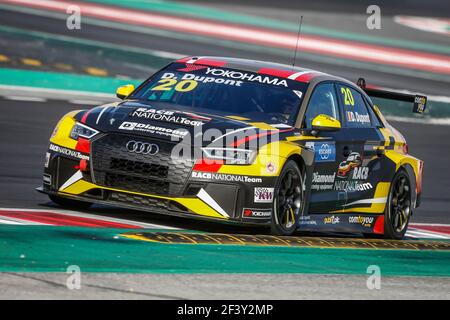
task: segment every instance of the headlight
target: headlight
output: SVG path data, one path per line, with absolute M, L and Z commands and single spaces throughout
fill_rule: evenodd
M 84 138 L 89 139 L 95 136 L 99 131 L 93 129 L 87 126 L 80 123 L 76 123 L 72 129 L 71 133 L 70 134 L 70 138 L 77 140 L 80 137 Z
M 225 164 L 240 164 L 238 165 L 250 164 L 254 161 L 257 153 L 255 150 L 242 149 L 232 148 L 222 148 L 210 147 L 206 147 L 201 149 L 202 150 L 206 158 L 214 160 L 223 160 Z

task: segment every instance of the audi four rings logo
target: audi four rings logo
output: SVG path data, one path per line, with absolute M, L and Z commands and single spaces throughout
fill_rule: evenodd
M 127 150 L 132 153 L 135 153 L 149 155 L 156 155 L 159 151 L 159 146 L 155 144 L 150 143 L 146 143 L 132 140 L 133 141 L 129 141 L 126 145 Z

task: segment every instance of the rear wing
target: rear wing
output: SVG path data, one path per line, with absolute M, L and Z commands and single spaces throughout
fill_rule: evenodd
M 366 88 L 366 83 L 364 78 L 358 78 L 357 85 L 364 91 L 365 91 L 368 96 L 378 98 L 408 102 L 413 103 L 413 107 L 412 112 L 415 113 L 422 114 L 425 112 L 427 101 L 427 97 L 422 95 L 418 95 L 401 93 L 397 92 L 378 89 L 370 88 Z

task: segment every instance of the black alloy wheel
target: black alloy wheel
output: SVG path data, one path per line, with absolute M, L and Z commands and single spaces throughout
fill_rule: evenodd
M 389 196 L 386 208 L 385 217 L 385 232 L 384 237 L 391 239 L 402 239 L 406 232 L 412 213 L 412 191 L 409 177 L 405 171 L 401 170 L 394 177 L 392 182 Z
M 303 184 L 303 180 L 301 172 L 297 164 L 292 160 L 288 160 L 281 172 L 281 173 L 277 181 L 274 193 L 273 210 L 271 229 L 272 234 L 279 235 L 291 235 L 296 231 L 299 217 L 302 211 L 304 199 Z

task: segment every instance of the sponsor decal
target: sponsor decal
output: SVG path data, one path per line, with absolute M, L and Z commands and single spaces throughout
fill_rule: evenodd
M 276 172 L 276 166 L 271 162 L 270 162 L 266 164 L 266 171 L 267 173 L 272 174 Z
M 230 182 L 253 183 L 262 183 L 262 178 L 258 177 L 254 177 L 238 175 L 225 174 L 219 173 L 207 172 L 193 171 L 191 175 L 192 178 L 208 180 L 223 181 Z
M 370 169 L 367 167 L 362 167 L 362 159 L 359 153 L 353 152 L 348 156 L 346 160 L 340 163 L 337 173 L 329 174 L 321 174 L 318 172 L 313 173 L 311 190 L 326 191 L 332 190 L 348 192 L 365 191 L 372 189 L 373 185 L 366 181 L 369 175 Z
M 346 181 L 348 180 L 345 180 L 341 181 L 336 181 L 334 185 L 334 190 L 339 191 L 355 192 L 356 191 L 365 191 L 369 190 L 373 188 L 372 184 L 368 182 L 360 182 L 352 180 Z
M 369 124 L 371 123 L 369 114 L 359 114 L 358 112 L 348 111 L 347 112 L 347 121 L 353 123 Z
M 140 118 L 144 118 L 164 122 L 190 126 L 199 126 L 203 125 L 203 121 L 193 119 L 191 118 L 187 118 L 186 115 L 195 116 L 194 114 L 188 114 L 178 111 L 160 110 L 149 108 L 139 108 L 132 112 L 131 112 L 130 116 Z M 196 117 L 204 120 L 209 119 L 205 117 Z
M 332 184 L 335 180 L 335 178 L 336 174 L 334 173 L 330 175 L 323 175 L 316 172 L 314 172 L 313 175 L 313 183 L 330 183 Z
M 301 216 L 300 215 L 298 224 L 301 225 L 317 225 L 317 221 L 311 218 L 311 216 Z
M 48 152 L 46 152 L 45 159 L 44 167 L 47 168 L 48 168 L 50 160 L 50 155 L 52 155 Z
M 50 144 L 49 149 L 49 150 L 66 155 L 66 156 L 75 157 L 73 158 L 88 160 L 89 162 L 89 156 L 83 154 L 78 151 L 73 150 L 58 146 L 59 145 Z
M 362 167 L 362 158 L 360 154 L 356 152 L 352 152 L 347 158 L 347 159 L 339 164 L 337 175 L 338 179 L 334 184 L 334 190 L 341 191 L 350 192 L 365 191 L 369 190 L 373 188 L 372 184 L 366 181 L 368 178 L 370 170 L 369 167 Z
M 325 174 L 321 174 L 317 172 L 313 172 L 312 184 L 311 189 L 313 190 L 322 191 L 327 190 L 331 190 L 333 189 L 333 185 L 335 181 L 336 175 L 336 173 L 331 174 L 329 175 Z
M 373 224 L 375 220 L 375 217 L 354 216 L 349 216 L 348 218 L 348 222 L 351 224 L 357 224 L 361 225 L 365 227 L 372 227 Z
M 202 83 L 214 83 L 233 86 L 241 86 L 243 82 L 244 81 L 230 79 L 220 78 L 202 75 L 199 75 L 188 73 L 181 77 L 180 83 L 184 81 L 191 81 L 197 83 L 195 84 Z M 166 73 L 162 75 L 161 79 L 171 79 L 176 80 L 179 78 L 173 73 Z
M 257 188 L 254 188 L 254 202 L 257 203 L 272 203 L 274 194 L 274 188 L 259 187 L 255 187 Z
M 229 70 L 216 68 L 212 68 L 208 67 L 204 74 L 209 75 L 237 80 L 243 80 L 251 82 L 258 82 L 264 84 L 268 84 L 272 85 L 288 87 L 286 79 L 281 79 L 264 75 L 248 73 L 239 71 Z
M 357 121 L 355 119 L 354 113 L 350 111 L 345 112 L 347 113 L 347 121 L 349 122 L 353 122 Z
M 339 164 L 337 175 L 340 178 L 348 178 L 349 174 L 352 170 L 352 169 L 360 167 L 362 163 L 362 159 L 359 153 L 355 152 L 352 152 L 346 159 Z
M 336 153 L 335 142 L 333 141 L 330 141 L 326 142 L 306 142 L 305 146 L 314 150 L 315 154 L 315 162 L 330 162 L 335 161 L 336 157 Z
M 353 171 L 352 179 L 359 180 L 366 180 L 368 177 L 369 172 L 369 168 L 367 167 L 355 167 Z
M 243 211 L 243 215 L 241 215 L 245 218 L 267 218 L 271 217 L 272 212 L 271 209 L 258 209 L 244 208 Z
M 425 111 L 427 100 L 428 99 L 424 96 L 416 96 L 414 102 L 413 111 L 414 113 L 423 114 Z
M 302 98 L 303 94 L 303 92 L 297 90 L 293 90 L 294 93 L 300 98 Z
M 49 185 L 51 185 L 51 180 L 52 182 L 51 175 L 49 174 L 43 174 L 43 183 Z
M 188 133 L 188 131 L 183 129 L 171 129 L 163 127 L 155 126 L 150 124 L 146 124 L 133 122 L 122 122 L 118 129 L 124 130 L 144 132 L 164 136 L 181 138 L 185 137 Z
M 212 77 L 201 76 L 193 74 L 185 74 L 182 78 L 182 80 L 191 80 L 202 83 L 212 83 L 228 85 L 237 86 L 241 86 L 243 82 L 235 80 L 229 79 L 220 78 Z
M 329 144 L 321 144 L 319 148 L 318 149 L 318 154 L 320 158 L 321 161 L 328 161 L 332 160 L 334 161 L 335 152 L 333 150 L 334 148 L 332 149 Z
M 323 219 L 323 223 L 326 224 L 333 224 L 331 225 L 339 224 L 340 222 L 340 218 L 341 217 L 337 216 L 331 215 L 333 216 L 326 217 Z

